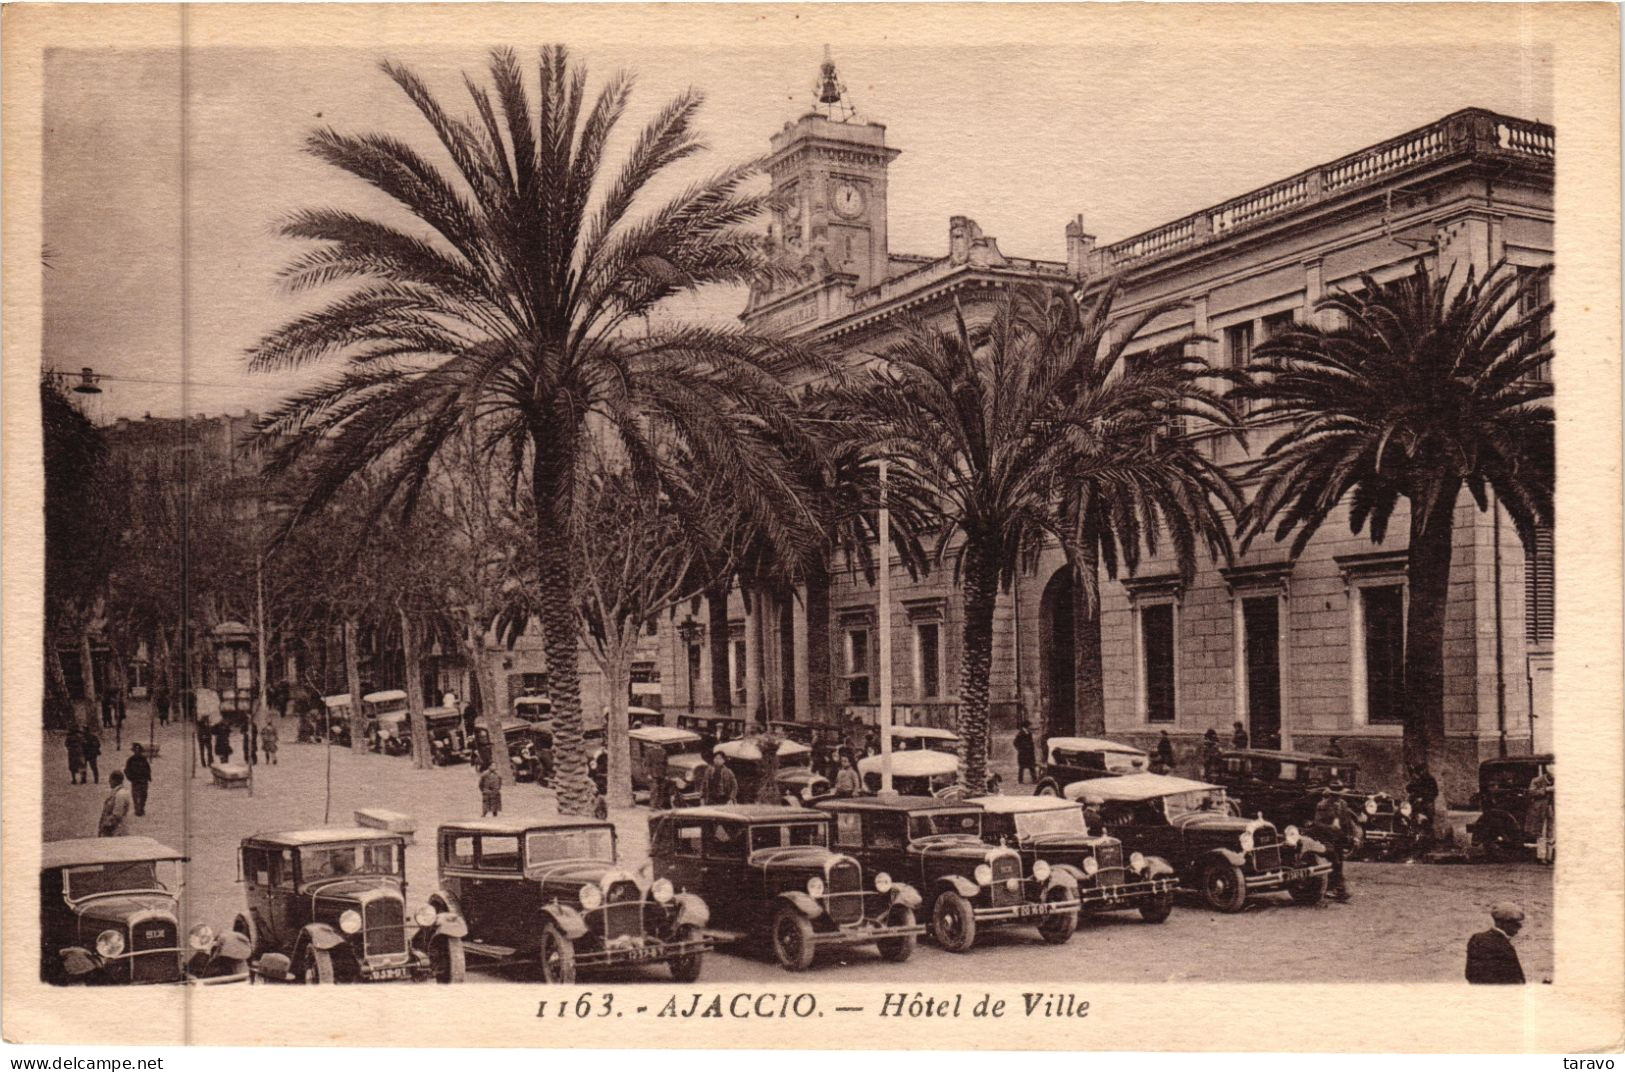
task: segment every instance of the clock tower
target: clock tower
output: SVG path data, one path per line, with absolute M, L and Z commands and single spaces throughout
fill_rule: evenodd
M 817 107 L 773 136 L 766 167 L 771 176 L 775 207 L 771 239 L 781 258 L 800 269 L 804 285 L 843 276 L 850 291 L 860 291 L 884 281 L 888 273 L 887 214 L 887 166 L 900 152 L 885 145 L 885 126 L 860 120 L 853 111 L 827 51 L 815 89 Z M 771 298 L 784 294 L 786 288 L 779 288 Z

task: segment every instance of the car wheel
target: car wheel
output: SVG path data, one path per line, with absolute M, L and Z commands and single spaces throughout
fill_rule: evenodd
M 1202 892 L 1204 899 L 1210 907 L 1220 912 L 1231 913 L 1240 912 L 1245 905 L 1247 896 L 1243 872 L 1240 868 L 1222 859 L 1215 859 L 1204 868 L 1202 878 Z
M 252 921 L 247 916 L 240 914 L 234 919 L 232 930 L 249 940 L 251 949 L 250 956 L 251 960 L 257 959 L 263 951 L 260 947 Z
M 1172 892 L 1168 892 L 1159 895 L 1141 905 L 1139 911 L 1144 921 L 1155 924 L 1165 922 L 1170 915 L 1174 905 L 1174 896 Z
M 440 983 L 463 983 L 466 979 L 466 953 L 461 937 L 452 936 L 435 940 L 430 946 L 430 956 L 435 980 Z
M 793 972 L 805 971 L 812 966 L 816 950 L 813 939 L 814 931 L 812 925 L 800 911 L 790 906 L 784 906 L 776 913 L 772 926 L 772 944 L 774 955 L 782 967 Z
M 1364 827 L 1356 822 L 1349 837 L 1349 843 L 1344 859 L 1359 859 L 1365 851 L 1366 845 L 1366 833 Z
M 877 947 L 881 958 L 894 963 L 901 963 L 907 961 L 913 953 L 917 944 L 917 936 L 912 934 L 877 940 Z M 888 919 L 892 926 L 912 927 L 916 923 L 916 918 L 912 909 L 905 905 L 899 905 L 892 910 Z
M 1312 906 L 1321 902 L 1326 894 L 1330 882 L 1327 874 L 1304 879 L 1288 886 L 1288 891 L 1294 904 Z M 1314 855 L 1306 855 L 1303 860 L 1304 866 L 1316 866 L 1323 862 L 1321 857 Z
M 335 974 L 332 958 L 329 951 L 309 946 L 305 954 L 301 975 L 304 983 L 328 985 L 335 983 Z
M 1038 927 L 1040 935 L 1046 944 L 1061 945 L 1069 941 L 1077 929 L 1079 916 L 1076 910 L 1057 913 L 1044 917 Z M 1069 900 L 1073 898 L 1074 892 L 1055 884 L 1044 896 L 1044 902 Z
M 1059 788 L 1054 782 L 1046 781 L 1037 786 L 1034 791 L 1033 795 L 1043 797 L 1060 797 L 1060 792 Z
M 933 909 L 932 930 L 936 942 L 945 950 L 956 953 L 967 952 L 975 945 L 977 928 L 972 906 L 964 897 L 953 891 L 947 891 L 939 896 Z
M 687 984 L 697 981 L 701 974 L 704 955 L 702 951 L 673 958 L 667 963 L 674 982 Z M 676 941 L 687 942 L 698 940 L 701 936 L 700 928 L 693 925 L 685 925 L 676 933 Z
M 560 985 L 574 985 L 576 978 L 575 956 L 573 942 L 554 924 L 548 923 L 543 930 L 540 948 L 540 964 L 544 983 Z

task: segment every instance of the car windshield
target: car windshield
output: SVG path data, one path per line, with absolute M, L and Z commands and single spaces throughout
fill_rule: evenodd
M 172 892 L 176 890 L 177 872 L 173 861 L 137 861 L 72 867 L 65 870 L 65 892 L 68 899 L 75 900 L 100 894 L 161 889 Z
M 765 849 L 799 846 L 827 846 L 827 825 L 823 823 L 793 823 L 785 823 L 753 826 L 750 831 L 750 851 Z
M 400 875 L 400 856 L 397 844 L 391 841 L 305 849 L 301 854 L 301 873 L 304 881 L 308 882 L 353 875 Z
M 1223 790 L 1200 790 L 1170 795 L 1164 798 L 1166 813 L 1169 819 L 1176 819 L 1184 815 L 1201 812 L 1217 812 L 1223 814 L 1230 811 L 1227 799 Z
M 1484 788 L 1494 790 L 1505 790 L 1512 789 L 1527 790 L 1539 769 L 1532 766 L 1504 766 L 1485 770 L 1483 776 Z
M 778 766 L 782 769 L 810 767 L 812 756 L 810 750 L 787 755 L 781 752 L 778 756 Z
M 1029 837 L 1042 834 L 1071 833 L 1082 835 L 1087 832 L 1081 808 L 1069 808 L 1019 813 L 1014 816 L 1016 832 L 1021 837 Z
M 606 827 L 594 827 L 530 832 L 526 837 L 526 861 L 533 865 L 561 859 L 589 859 L 611 862 L 615 860 L 614 830 Z
M 915 814 L 909 817 L 909 835 L 912 840 L 936 835 L 955 834 L 967 834 L 980 837 L 981 831 L 981 817 L 979 812 L 973 811 L 951 812 L 944 811 Z
M 674 756 L 699 752 L 699 741 L 695 739 L 683 739 L 663 743 L 662 748 L 668 756 Z

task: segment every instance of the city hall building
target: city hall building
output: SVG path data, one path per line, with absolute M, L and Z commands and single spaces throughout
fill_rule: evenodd
M 1125 321 L 1151 306 L 1176 303 L 1141 334 L 1145 348 L 1195 332 L 1213 365 L 1246 365 L 1254 347 L 1295 319 L 1314 320 L 1319 299 L 1368 275 L 1383 283 L 1413 271 L 1417 262 L 1458 277 L 1503 261 L 1532 270 L 1552 262 L 1554 131 L 1547 125 L 1470 108 L 1112 244 L 1098 244 L 1080 217 L 1065 224 L 1066 260 L 1048 261 L 1009 255 L 968 216 L 948 219 L 946 254 L 893 251 L 888 242 L 888 165 L 898 154 L 882 125 L 844 117 L 838 98 L 773 134 L 768 165 L 778 206 L 768 240 L 796 282 L 753 294 L 742 317 L 747 325 L 835 343 L 854 364 L 873 359 L 895 338 L 897 314 L 946 315 L 957 301 L 973 319 L 1007 288 L 1033 283 L 1087 288 L 1115 276 L 1123 285 L 1113 315 Z M 1133 575 L 1101 583 L 1106 735 L 1145 746 L 1166 729 L 1184 758 L 1210 728 L 1228 743 L 1233 722 L 1288 749 L 1320 750 L 1336 736 L 1376 786 L 1399 784 L 1407 526 L 1402 512 L 1381 545 L 1334 517 L 1298 559 L 1265 537 L 1234 562 L 1207 562 L 1187 585 L 1167 558 L 1146 560 Z M 1445 642 L 1447 747 L 1440 772 L 1450 797 L 1464 799 L 1479 757 L 1550 749 L 1552 619 L 1550 536 L 1529 556 L 1498 508 L 1482 514 L 1464 494 L 1458 511 Z M 782 718 L 873 716 L 878 695 L 878 593 L 859 573 L 837 571 L 831 595 L 829 712 L 809 710 L 805 600 L 731 596 L 727 673 L 734 713 Z M 1071 582 L 1060 551 L 1053 547 L 998 603 L 992 683 L 996 737 L 1004 748 L 1019 718 L 1058 736 L 1075 730 Z M 891 623 L 895 701 L 905 718 L 950 721 L 958 697 L 961 599 L 948 570 L 916 581 L 893 569 Z M 667 710 L 711 709 L 713 680 L 703 612 L 679 623 L 662 623 L 656 675 Z M 1187 428 L 1217 462 L 1238 466 L 1247 456 L 1235 440 Z M 1253 451 L 1273 437 L 1262 428 L 1249 436 Z

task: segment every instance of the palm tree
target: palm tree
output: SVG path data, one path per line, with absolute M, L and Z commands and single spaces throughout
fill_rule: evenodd
M 1090 448 L 1098 463 L 1069 480 L 1067 506 L 1076 557 L 1071 559 L 1078 732 L 1099 735 L 1105 732 L 1099 591 L 1100 570 L 1115 580 L 1121 567 L 1132 573 L 1140 566 L 1142 550 L 1156 556 L 1165 533 L 1181 576 L 1188 585 L 1195 572 L 1199 545 L 1204 545 L 1210 559 L 1231 558 L 1230 528 L 1241 507 L 1241 495 L 1230 473 L 1203 454 L 1197 442 L 1169 431 L 1191 418 L 1240 437 L 1240 421 L 1235 407 L 1219 385 L 1235 377 L 1189 352 L 1194 335 L 1128 355 L 1146 325 L 1173 308 L 1158 305 L 1113 328 L 1112 311 L 1121 283 L 1115 278 L 1085 300 L 1053 291 L 1041 307 L 1040 340 L 1068 370 L 1057 387 L 1058 402 L 1092 416 Z
M 1443 740 L 1443 651 L 1455 508 L 1464 486 L 1481 511 L 1491 507 L 1490 492 L 1507 513 L 1526 547 L 1533 546 L 1537 528 L 1552 522 L 1554 477 L 1552 386 L 1533 377 L 1551 358 L 1550 305 L 1532 302 L 1534 280 L 1500 264 L 1480 279 L 1471 269 L 1459 287 L 1418 265 L 1412 274 L 1386 286 L 1363 276 L 1361 293 L 1338 293 L 1319 304 L 1343 322 L 1331 329 L 1301 323 L 1258 349 L 1247 394 L 1263 401 L 1254 419 L 1285 424 L 1255 463 L 1260 483 L 1243 519 L 1242 534 L 1250 540 L 1272 529 L 1276 541 L 1291 537 L 1294 558 L 1340 505 L 1348 504 L 1350 530 L 1382 543 L 1400 499 L 1409 505 L 1408 600 L 1403 668 L 1405 762 L 1426 762 L 1430 748 Z
M 731 167 L 655 206 L 642 197 L 654 180 L 703 148 L 692 126 L 702 98 L 691 90 L 672 100 L 634 138 L 620 167 L 606 176 L 605 146 L 627 106 L 631 80 L 615 75 L 588 106 L 585 70 L 556 45 L 541 50 L 534 102 L 515 54 L 503 48 L 490 54 L 490 88 L 464 78 L 477 116 L 452 116 L 415 73 L 387 62 L 383 68 L 418 109 L 451 167 L 440 167 L 398 137 L 318 129 L 306 141 L 309 152 L 388 196 L 402 212 L 376 218 L 337 208 L 305 209 L 285 221 L 284 235 L 319 244 L 286 267 L 283 279 L 294 292 L 348 283 L 347 291 L 265 336 L 251 352 L 252 367 L 266 371 L 343 358 L 340 375 L 287 401 L 264 420 L 266 434 L 303 433 L 272 460 L 278 467 L 319 446 L 320 467 L 304 508 L 312 509 L 364 468 L 381 470 L 393 505 L 406 512 L 416 503 L 436 457 L 459 430 L 473 423 L 484 451 L 512 466 L 533 495 L 539 614 L 556 718 L 557 784 L 562 812 L 587 814 L 594 800 L 582 739 L 570 533 L 579 462 L 589 434 L 611 440 L 640 475 L 662 466 L 647 442 L 652 428 L 664 429 L 712 471 L 734 477 L 739 497 L 749 506 L 760 460 L 741 449 L 718 415 L 788 408 L 775 368 L 800 359 L 766 337 L 651 318 L 665 298 L 708 284 L 740 284 L 761 278 L 766 260 L 760 241 L 744 227 L 764 210 L 766 195 L 749 192 L 754 166 Z

